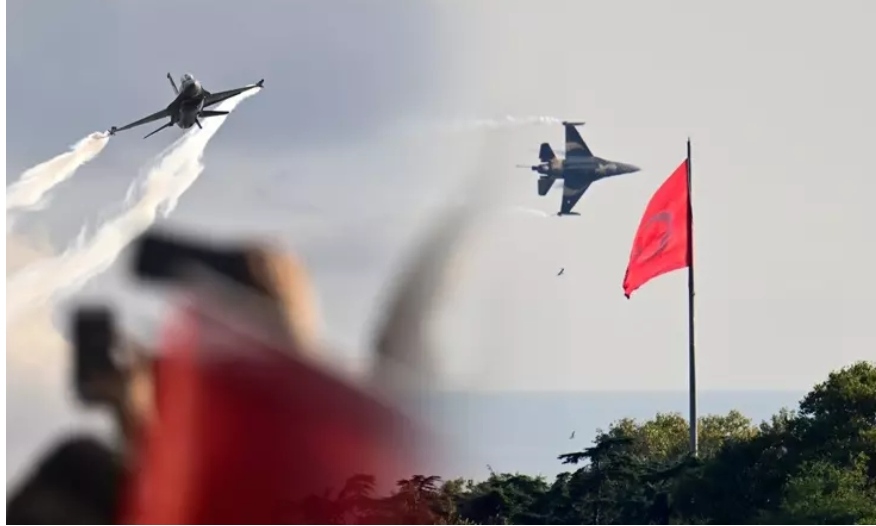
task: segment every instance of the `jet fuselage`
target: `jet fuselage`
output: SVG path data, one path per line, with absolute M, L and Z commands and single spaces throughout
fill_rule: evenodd
M 596 157 L 564 159 L 557 158 L 548 162 L 533 166 L 533 170 L 544 176 L 560 179 L 568 179 L 572 178 L 589 182 L 594 182 L 601 179 L 614 176 L 638 172 L 639 168 L 633 165 L 608 160 Z
M 204 91 L 200 82 L 190 75 L 182 75 L 179 92 L 177 99 L 179 102 L 179 110 L 174 119 L 176 125 L 183 129 L 188 129 L 195 125 L 199 115 L 203 109 L 206 97 Z
M 564 121 L 565 137 L 565 159 L 558 158 L 548 142 L 542 143 L 539 149 L 540 164 L 531 166 L 531 170 L 540 174 L 537 184 L 538 194 L 542 196 L 547 194 L 556 181 L 563 180 L 563 190 L 559 215 L 576 215 L 571 211 L 593 182 L 610 177 L 637 172 L 639 168 L 633 165 L 609 160 L 594 156 L 576 127 L 584 123 Z

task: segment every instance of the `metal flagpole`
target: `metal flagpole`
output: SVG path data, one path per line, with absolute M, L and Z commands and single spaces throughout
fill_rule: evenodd
M 689 360 L 689 411 L 690 451 L 693 456 L 697 456 L 698 452 L 697 392 L 696 383 L 694 304 L 695 291 L 694 282 L 693 222 L 692 203 L 692 187 L 691 142 L 689 137 L 687 143 L 687 210 L 688 216 L 687 220 L 688 238 L 687 252 L 688 258 L 688 330 L 689 346 L 688 350 Z

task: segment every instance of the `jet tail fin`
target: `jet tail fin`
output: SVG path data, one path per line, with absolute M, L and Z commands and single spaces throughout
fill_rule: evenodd
M 551 147 L 549 143 L 542 143 L 540 147 L 539 154 L 539 158 L 541 162 L 549 162 L 556 158 L 556 155 Z
M 175 94 L 177 95 L 179 94 L 179 90 L 175 82 L 172 77 L 171 73 L 167 72 L 167 78 L 169 81 Z

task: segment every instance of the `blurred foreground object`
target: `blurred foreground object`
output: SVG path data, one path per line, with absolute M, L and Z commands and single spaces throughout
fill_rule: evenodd
M 236 315 L 244 314 L 235 301 L 243 301 L 252 306 L 259 305 L 257 314 L 262 329 L 281 330 L 282 334 L 272 334 L 285 340 L 300 353 L 312 353 L 316 348 L 319 323 L 314 291 L 305 267 L 293 256 L 265 245 L 223 246 L 208 245 L 153 230 L 145 235 L 136 243 L 135 272 L 139 278 L 175 286 L 191 287 L 196 279 L 216 296 L 231 288 L 231 307 L 237 307 Z M 206 277 L 213 278 L 204 284 Z
M 8 524 L 112 524 L 117 516 L 118 492 L 123 476 L 122 464 L 111 450 L 94 439 L 76 437 L 67 439 L 52 449 L 38 464 L 29 478 L 9 495 L 6 519 Z
M 323 522 L 309 515 L 307 500 L 340 490 L 347 479 L 359 473 L 374 475 L 379 482 L 392 483 L 414 469 L 404 439 L 414 438 L 401 417 L 360 390 L 276 348 L 257 341 L 227 326 L 224 336 L 226 348 L 203 347 L 201 329 L 223 330 L 191 310 L 174 320 L 164 353 L 156 369 L 157 418 L 145 432 L 139 466 L 135 469 L 124 522 L 145 524 L 168 523 L 247 523 L 262 524 Z
M 424 452 L 420 430 L 394 409 L 399 397 L 422 388 L 431 371 L 433 354 L 423 331 L 446 283 L 446 268 L 465 224 L 473 217 L 473 207 L 452 210 L 417 253 L 391 298 L 377 338 L 375 367 L 368 381 L 356 386 L 329 371 L 313 357 L 317 354 L 317 317 L 312 288 L 303 267 L 295 259 L 264 246 L 217 247 L 149 231 L 134 245 L 137 277 L 168 285 L 182 301 L 169 323 L 158 353 L 149 352 L 115 332 L 112 311 L 95 305 L 82 309 L 75 319 L 76 349 L 75 388 L 81 402 L 111 407 L 122 429 L 120 451 L 103 448 L 108 484 L 88 481 L 89 457 L 101 456 L 73 447 L 73 456 L 85 462 L 58 462 L 56 452 L 44 462 L 62 467 L 47 471 L 43 468 L 10 497 L 9 510 L 18 510 L 22 523 L 107 523 L 223 523 L 411 523 L 413 510 L 404 498 L 374 499 L 361 492 L 382 494 L 416 472 Z M 84 484 L 100 498 L 66 496 L 41 489 Z M 364 387 L 368 384 L 383 388 L 384 399 Z M 364 502 L 371 509 L 365 516 L 356 511 Z M 43 501 L 47 495 L 59 495 L 51 506 Z M 47 512 L 37 515 L 23 513 L 40 508 Z
M 172 283 L 186 293 L 181 313 L 171 319 L 155 369 L 156 416 L 143 430 L 127 491 L 122 522 L 147 524 L 164 523 L 304 523 L 345 521 L 341 509 L 312 509 L 312 499 L 340 489 L 349 478 L 360 473 L 374 476 L 378 483 L 388 486 L 414 470 L 416 431 L 401 415 L 369 393 L 336 377 L 304 356 L 315 337 L 304 325 L 293 318 L 308 308 L 294 293 L 296 269 L 262 249 L 215 250 L 152 233 L 142 239 L 136 261 L 140 276 Z

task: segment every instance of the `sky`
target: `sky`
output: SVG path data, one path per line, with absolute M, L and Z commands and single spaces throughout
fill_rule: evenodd
M 167 104 L 173 94 L 164 76 L 192 72 L 212 91 L 265 79 L 265 89 L 236 109 L 207 149 L 204 174 L 182 199 L 169 224 L 221 240 L 258 235 L 302 255 L 317 283 L 328 345 L 339 363 L 363 363 L 387 287 L 431 218 L 476 169 L 490 171 L 495 197 L 504 205 L 555 213 L 561 192 L 538 197 L 534 175 L 513 165 L 535 162 L 539 142 L 563 147 L 560 125 L 450 134 L 416 124 L 444 119 L 544 115 L 587 122 L 580 131 L 595 155 L 643 167 L 641 172 L 594 184 L 576 207 L 580 217 L 549 217 L 520 213 L 492 214 L 466 239 L 462 271 L 447 298 L 435 334 L 446 387 L 506 391 L 575 391 L 684 390 L 687 384 L 686 279 L 684 270 L 656 279 L 625 300 L 621 284 L 634 233 L 649 197 L 684 158 L 686 138 L 692 141 L 698 377 L 701 390 L 805 390 L 835 368 L 872 356 L 876 335 L 868 309 L 876 284 L 868 208 L 876 188 L 868 150 L 874 141 L 876 78 L 870 65 L 876 40 L 868 23 L 876 14 L 873 2 L 726 4 L 676 0 L 662 2 L 481 0 L 477 2 L 316 0 L 236 3 L 225 0 L 138 3 L 83 0 L 46 9 L 39 3 L 15 0 L 7 4 L 7 185 L 28 167 L 47 159 L 89 133 L 132 121 Z M 114 137 L 102 154 L 56 191 L 50 208 L 23 220 L 22 233 L 45 232 L 58 250 L 68 245 L 85 225 L 94 226 L 123 199 L 129 182 L 180 132 L 174 129 L 141 141 L 149 126 Z M 39 414 L 51 389 L 60 394 L 63 358 L 52 354 L 36 369 L 49 380 L 34 381 L 34 369 L 15 360 L 27 351 L 8 349 L 9 416 Z M 115 300 L 132 330 L 149 331 L 148 315 L 119 264 L 86 286 L 82 295 Z

